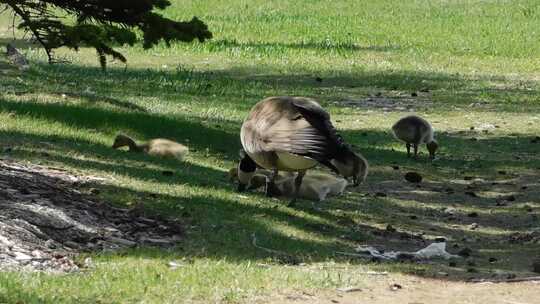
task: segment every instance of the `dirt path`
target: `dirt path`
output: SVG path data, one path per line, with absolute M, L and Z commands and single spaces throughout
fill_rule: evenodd
M 263 303 L 308 303 L 373 304 L 421 304 L 466 304 L 476 303 L 503 304 L 540 304 L 540 282 L 506 283 L 474 283 L 456 282 L 421 278 L 410 276 L 390 276 L 382 278 L 373 279 L 367 282 L 357 290 L 346 292 L 337 290 L 331 293 L 303 292 L 297 292 L 281 296 L 280 299 L 273 299 Z M 400 288 L 390 288 L 395 284 L 399 284 Z

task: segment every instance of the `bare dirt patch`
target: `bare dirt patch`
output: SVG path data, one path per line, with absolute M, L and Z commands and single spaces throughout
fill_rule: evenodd
M 18 269 L 64 271 L 76 271 L 85 264 L 73 261 L 79 252 L 114 250 L 142 245 L 151 246 L 172 246 L 182 239 L 182 229 L 180 223 L 153 217 L 144 216 L 136 209 L 117 208 L 99 200 L 91 195 L 81 193 L 77 188 L 86 183 L 95 182 L 96 178 L 85 176 L 76 176 L 63 170 L 0 160 L 0 236 L 0 269 Z
M 410 276 L 392 276 L 377 278 L 370 277 L 362 286 L 345 288 L 339 288 L 335 291 L 298 291 L 286 293 L 271 299 L 263 300 L 258 303 L 337 303 L 344 304 L 361 303 L 380 304 L 403 303 L 432 303 L 447 304 L 483 303 L 526 304 L 538 303 L 540 296 L 540 282 L 510 283 L 502 283 L 498 284 L 490 283 L 474 283 L 452 282 L 421 278 Z
M 358 108 L 372 110 L 379 110 L 387 112 L 402 111 L 412 111 L 421 110 L 432 107 L 433 103 L 430 98 L 430 94 L 421 92 L 417 93 L 415 92 L 411 94 L 400 93 L 392 94 L 388 96 L 384 96 L 380 93 L 361 99 L 351 99 L 333 102 L 336 105 L 341 106 Z

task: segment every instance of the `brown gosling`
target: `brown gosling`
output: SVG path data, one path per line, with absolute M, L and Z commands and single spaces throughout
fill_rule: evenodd
M 364 158 L 352 151 L 351 147 L 345 143 L 334 127 L 327 112 L 314 100 L 308 98 L 284 96 L 280 97 L 269 97 L 257 103 L 252 109 L 242 126 L 240 135 L 243 148 L 245 152 L 239 164 L 239 182 L 238 191 L 245 190 L 245 181 L 250 180 L 257 166 L 273 171 L 266 184 L 266 196 L 272 196 L 275 189 L 275 180 L 278 174 L 278 170 L 283 171 L 298 172 L 295 181 L 295 193 L 299 191 L 306 171 L 319 163 L 328 167 L 335 172 L 344 176 L 352 177 L 355 185 L 365 178 L 368 170 L 361 171 L 362 168 L 368 169 Z M 291 203 L 295 201 L 297 195 L 293 195 Z
M 128 146 L 130 152 L 140 152 L 145 153 L 152 156 L 167 157 L 173 157 L 181 161 L 184 160 L 185 156 L 189 153 L 189 149 L 185 146 L 176 142 L 166 139 L 159 138 L 150 140 L 146 143 L 142 144 L 137 144 L 133 139 L 128 136 L 122 134 L 116 135 L 112 148 L 116 149 L 121 147 Z
M 417 158 L 418 154 L 418 146 L 425 143 L 429 152 L 430 159 L 435 159 L 435 154 L 438 148 L 438 144 L 434 137 L 434 130 L 428 121 L 416 115 L 411 115 L 402 118 L 395 123 L 392 127 L 393 132 L 396 138 L 406 143 L 407 152 L 407 156 L 410 157 L 410 149 L 412 144 L 414 151 L 414 157 Z

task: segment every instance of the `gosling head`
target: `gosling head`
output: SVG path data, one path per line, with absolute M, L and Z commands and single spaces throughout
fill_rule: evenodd
M 251 158 L 244 150 L 240 150 L 239 155 L 240 153 L 240 161 L 238 167 L 238 189 L 237 187 L 238 192 L 244 191 L 250 183 L 255 173 L 256 169 L 256 164 Z
M 129 146 L 130 144 L 133 140 L 129 137 L 125 135 L 121 134 L 117 135 L 112 146 L 113 149 L 116 149 L 125 146 Z
M 369 165 L 366 159 L 360 154 L 354 152 L 348 148 L 342 153 L 340 159 L 334 159 L 330 162 L 338 169 L 340 175 L 346 178 L 352 177 L 353 186 L 357 186 L 361 183 L 364 182 L 367 176 L 369 168 Z
M 429 141 L 426 145 L 429 152 L 430 159 L 434 159 L 435 158 L 435 154 L 439 146 L 437 141 L 435 140 Z

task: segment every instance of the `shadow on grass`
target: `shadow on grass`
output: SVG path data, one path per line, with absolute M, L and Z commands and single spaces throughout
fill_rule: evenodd
M 278 263 L 314 262 L 349 259 L 354 263 L 365 263 L 366 259 L 347 258 L 336 255 L 337 251 L 353 252 L 357 244 L 371 244 L 387 250 L 417 250 L 430 243 L 418 235 L 443 235 L 458 247 L 448 249 L 454 253 L 467 246 L 475 251 L 473 259 L 483 273 L 478 276 L 488 276 L 494 268 L 517 273 L 527 273 L 529 257 L 539 246 L 531 244 L 503 244 L 510 233 L 527 231 L 535 220 L 524 220 L 524 216 L 515 217 L 516 209 L 504 208 L 494 213 L 480 212 L 480 219 L 466 217 L 466 211 L 457 211 L 454 220 L 449 220 L 442 211 L 446 204 L 459 208 L 485 208 L 494 202 L 480 198 L 471 198 L 461 195 L 462 204 L 444 194 L 427 191 L 411 194 L 417 189 L 413 186 L 400 186 L 404 192 L 389 192 L 385 199 L 373 195 L 380 190 L 379 181 L 389 180 L 399 183 L 400 173 L 382 171 L 377 164 L 368 182 L 360 191 L 323 203 L 313 204 L 304 200 L 296 209 L 286 208 L 285 202 L 266 199 L 261 195 L 238 196 L 227 183 L 223 172 L 191 164 L 179 164 L 163 160 L 151 161 L 139 155 L 113 150 L 105 146 L 86 141 L 79 141 L 77 145 L 69 144 L 72 139 L 59 136 L 42 136 L 22 133 L 2 132 L 0 136 L 6 142 L 14 139 L 22 144 L 20 151 L 13 152 L 17 158 L 44 159 L 83 170 L 90 169 L 107 174 L 115 173 L 168 185 L 182 184 L 225 190 L 220 193 L 202 192 L 185 196 L 135 190 L 114 185 L 92 185 L 103 189 L 103 196 L 112 198 L 117 203 L 126 203 L 125 198 L 143 203 L 149 212 L 180 218 L 190 227 L 186 241 L 170 256 L 205 257 L 238 261 L 268 259 Z M 436 182 L 425 182 L 420 190 L 440 189 L 442 182 L 446 187 L 465 188 L 449 181 L 449 177 L 437 174 L 438 169 L 452 169 L 464 165 L 463 160 L 442 161 L 437 169 L 427 162 L 407 160 L 403 152 L 394 152 L 367 146 L 364 151 L 368 158 L 373 154 L 381 157 L 377 162 L 381 165 L 388 164 L 388 159 L 405 160 L 410 167 L 430 175 Z M 448 279 L 460 279 L 467 276 L 465 262 L 457 269 L 448 269 L 446 262 L 434 263 L 432 268 L 452 273 Z M 49 155 L 45 157 L 39 152 L 24 148 L 26 143 L 53 142 L 52 148 L 44 149 Z M 179 172 L 173 177 L 162 176 L 159 170 L 147 168 L 145 164 L 151 162 Z M 277 256 L 254 247 L 251 242 L 253 232 L 257 235 L 259 245 L 284 252 L 285 256 Z M 288 227 L 316 237 L 294 238 L 275 228 L 279 226 Z M 379 132 L 369 132 L 361 139 L 367 141 L 375 137 L 389 136 Z M 494 145 L 507 146 L 507 138 L 490 138 Z M 474 221 L 480 224 L 481 229 L 472 231 L 466 227 Z M 493 160 L 491 164 L 495 171 L 497 165 L 510 166 L 504 161 Z M 516 162 L 511 170 L 519 171 L 528 164 Z M 508 261 L 504 264 L 488 263 L 490 257 Z M 136 250 L 125 253 L 131 255 L 146 255 L 147 251 Z M 384 227 L 390 224 L 398 228 L 398 232 L 389 231 Z M 483 230 L 492 229 L 508 232 L 499 234 Z M 84 159 L 72 157 L 72 153 L 86 155 Z M 437 271 L 429 272 L 425 276 L 431 276 Z M 459 139 L 453 138 L 454 143 L 459 144 Z M 417 219 L 411 220 L 410 215 L 415 215 Z M 351 138 L 355 132 L 345 135 Z M 486 148 L 480 144 L 477 149 Z
M 25 83 L 10 82 L 18 93 L 79 94 L 89 87 L 96 91 L 98 96 L 123 96 L 111 97 L 119 107 L 138 106 L 136 100 L 142 97 L 159 98 L 163 101 L 176 103 L 179 97 L 208 99 L 219 102 L 231 109 L 246 111 L 259 100 L 270 95 L 306 95 L 314 97 L 324 104 L 329 101 L 336 102 L 340 106 L 349 106 L 340 102 L 344 100 L 361 100 L 376 91 L 388 100 L 404 101 L 395 94 L 405 94 L 407 102 L 420 103 L 429 99 L 430 109 L 443 109 L 458 104 L 469 104 L 475 100 L 489 99 L 489 107 L 472 107 L 469 111 L 492 111 L 495 104 L 516 105 L 505 107 L 506 112 L 523 112 L 530 111 L 531 102 L 520 103 L 519 100 L 531 101 L 538 92 L 535 85 L 527 89 L 512 89 L 505 91 L 504 98 L 498 98 L 499 91 L 495 88 L 491 89 L 491 82 L 502 82 L 506 79 L 496 76 L 476 76 L 472 78 L 456 74 L 416 71 L 365 71 L 352 73 L 343 71 L 336 71 L 329 75 L 326 71 L 320 75 L 302 71 L 292 74 L 283 74 L 266 67 L 250 68 L 232 68 L 224 70 L 204 71 L 189 70 L 179 66 L 176 70 L 121 69 L 111 68 L 104 72 L 97 67 L 86 67 L 74 65 L 49 65 L 37 63 L 25 76 Z M 427 90 L 426 96 L 410 97 L 411 93 L 419 90 Z M 370 105 L 362 105 L 360 109 L 370 109 Z M 478 88 L 480 82 L 483 88 Z M 145 107 L 139 106 L 139 110 Z

